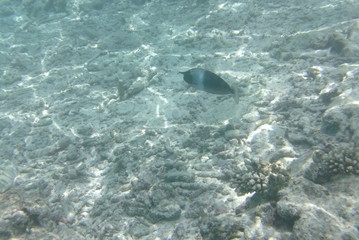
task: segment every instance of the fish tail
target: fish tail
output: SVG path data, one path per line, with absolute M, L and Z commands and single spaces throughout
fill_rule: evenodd
M 234 100 L 238 105 L 239 101 L 239 94 L 240 90 L 238 86 L 235 86 L 233 89 L 233 93 L 234 91 L 233 96 Z

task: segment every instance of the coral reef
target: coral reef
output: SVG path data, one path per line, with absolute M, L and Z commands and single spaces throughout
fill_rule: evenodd
M 343 145 L 336 144 L 332 145 L 328 145 L 323 149 L 315 151 L 313 155 L 313 162 L 310 167 L 306 172 L 305 175 L 307 178 L 317 183 L 324 183 L 328 181 L 333 177 L 339 175 L 359 175 L 359 147 L 355 147 L 351 145 Z
M 0 4 L 1 27 L 0 66 L 0 239 L 140 239 L 207 239 L 314 239 L 359 239 L 359 189 L 357 171 L 357 148 L 359 144 L 359 71 L 358 66 L 359 36 L 358 1 L 226 1 L 222 0 L 170 1 L 130 0 L 120 1 L 2 0 Z M 178 72 L 197 67 L 216 72 L 238 90 L 239 104 L 235 103 L 229 96 L 213 95 L 187 88 Z M 328 143 L 338 144 L 315 151 Z M 343 145 L 353 143 L 344 150 Z
M 263 199 L 269 200 L 273 200 L 277 198 L 277 194 L 280 189 L 286 186 L 289 180 L 289 175 L 285 170 L 282 164 L 278 163 L 268 163 L 261 161 L 255 161 L 251 160 L 245 162 L 245 168 L 236 176 L 238 184 L 237 191 L 242 194 L 253 192 L 255 192 L 254 196 Z

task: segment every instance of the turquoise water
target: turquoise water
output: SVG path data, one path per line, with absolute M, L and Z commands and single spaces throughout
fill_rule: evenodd
M 0 5 L 0 214 L 0 239 L 290 239 L 358 239 L 358 190 L 359 90 L 359 1 L 276 1 L 170 0 L 78 1 L 41 0 L 7 1 L 1 0 Z M 238 103 L 229 95 L 216 95 L 189 87 L 180 73 L 194 68 L 202 68 L 215 73 L 238 92 Z

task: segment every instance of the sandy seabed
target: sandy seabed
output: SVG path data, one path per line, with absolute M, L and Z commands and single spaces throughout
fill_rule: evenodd
M 225 239 L 318 240 L 359 239 L 359 1 L 271 1 L 175 0 L 92 1 L 28 0 L 18 1 L 2 0 L 0 7 L 0 239 L 124 239 L 212 240 Z M 238 105 L 230 96 L 214 95 L 189 88 L 178 73 L 196 67 L 207 69 L 216 73 L 241 92 Z

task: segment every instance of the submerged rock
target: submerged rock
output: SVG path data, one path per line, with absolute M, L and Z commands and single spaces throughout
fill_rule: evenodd
M 158 205 L 158 206 L 150 211 L 149 216 L 150 220 L 155 223 L 157 222 L 164 221 L 168 221 L 177 220 L 181 215 L 181 209 L 179 205 L 172 203 L 165 203 Z
M 164 179 L 167 182 L 194 182 L 195 178 L 195 175 L 188 172 L 172 171 L 165 174 Z

